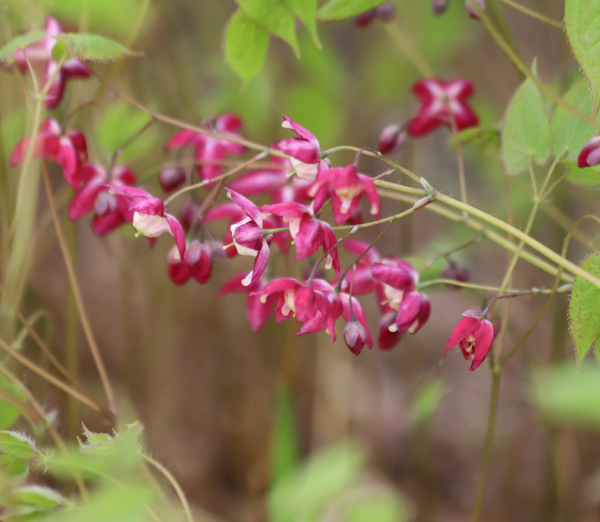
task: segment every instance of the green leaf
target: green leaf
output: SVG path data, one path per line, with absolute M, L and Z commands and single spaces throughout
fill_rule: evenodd
M 317 4 L 317 0 L 284 0 L 285 5 L 304 23 L 313 41 L 317 47 L 321 47 L 317 32 L 316 22 Z
M 9 397 L 5 397 L 4 400 L 0 400 L 0 430 L 8 429 L 17 419 L 20 415 L 20 410 L 12 403 L 6 402 Z M 10 394 L 10 398 L 14 398 L 18 405 L 18 399 L 25 400 L 25 396 L 19 388 L 7 380 L 4 376 L 0 376 L 0 388 L 2 389 L 2 393 Z
M 0 60 L 11 57 L 16 51 L 38 41 L 43 40 L 47 36 L 45 31 L 33 31 L 16 37 L 0 48 Z
M 295 30 L 295 20 L 293 12 L 284 4 L 282 0 L 238 0 L 239 6 L 250 20 L 270 33 L 281 38 L 291 46 L 297 57 L 300 53 Z
M 575 165 L 568 170 L 567 180 L 571 182 L 586 188 L 595 188 L 600 187 L 600 166 L 580 168 Z
M 557 156 L 565 154 L 564 159 L 576 159 L 584 146 L 593 136 L 597 134 L 597 130 L 581 120 L 560 105 L 558 105 L 552 118 L 551 123 L 551 127 L 554 140 L 554 151 Z M 574 84 L 564 96 L 564 101 L 576 108 L 583 113 L 591 116 L 592 112 L 592 100 L 588 86 L 585 80 L 582 79 Z
M 387 0 L 330 0 L 318 10 L 317 19 L 321 21 L 327 21 L 342 20 L 356 16 L 380 5 L 384 3 Z
M 501 149 L 502 157 L 507 175 L 513 175 L 518 174 L 528 169 L 531 160 L 539 164 L 545 163 L 552 153 L 552 136 L 549 121 L 543 105 L 541 95 L 538 88 L 531 79 L 527 79 L 517 90 L 510 102 L 504 118 Z
M 146 2 L 146 0 L 36 0 L 36 4 L 43 6 L 47 12 L 51 13 L 62 22 L 75 26 L 81 25 L 82 16 L 85 20 L 87 29 L 95 33 L 111 35 L 124 40 L 131 37 L 134 26 L 142 21 L 139 17 L 143 17 L 144 27 L 150 27 L 154 9 L 155 2 Z
M 565 0 L 565 23 L 567 35 L 574 54 L 580 65 L 582 70 L 588 81 L 592 93 L 593 107 L 593 114 L 597 113 L 600 106 L 600 3 L 596 0 Z
M 346 507 L 344 515 L 340 520 L 344 522 L 407 522 L 410 520 L 408 510 L 405 504 L 396 492 L 389 488 L 379 488 L 375 490 L 366 492 L 364 490 L 353 492 L 352 502 Z
M 63 33 L 56 36 L 56 40 L 65 44 L 73 56 L 85 61 L 86 60 L 103 63 L 112 62 L 131 56 L 138 54 L 128 49 L 121 44 L 111 39 L 97 35 L 82 33 Z
M 250 79 L 260 71 L 263 65 L 269 45 L 269 33 L 254 23 L 247 17 L 241 9 L 238 9 L 230 21 L 226 29 L 225 38 L 225 55 L 227 61 L 236 74 L 246 81 Z
M 48 511 L 68 503 L 66 499 L 56 491 L 47 487 L 36 485 L 29 485 L 15 489 L 5 496 L 2 497 L 2 504 L 11 507 L 25 507 L 34 508 L 27 511 Z
M 0 432 L 0 452 L 8 454 L 21 459 L 28 459 L 33 457 L 36 453 L 36 443 L 31 437 L 21 432 L 4 430 Z
M 434 414 L 437 410 L 441 400 L 447 392 L 447 388 L 444 384 L 442 379 L 436 379 L 420 387 L 414 400 L 412 407 L 411 417 L 414 424 L 422 424 L 428 421 Z
M 355 483 L 364 464 L 364 453 L 357 447 L 347 443 L 325 450 L 311 458 L 309 462 L 278 482 L 271 491 L 268 501 L 270 520 L 277 521 L 306 521 L 321 520 L 320 514 L 337 496 L 345 491 Z
M 596 342 L 600 336 L 600 289 L 577 276 L 573 285 L 569 307 L 569 323 L 571 335 L 576 348 L 577 365 L 581 366 L 583 359 L 590 349 Z M 583 260 L 580 268 L 600 278 L 600 254 L 591 254 Z
M 600 428 L 600 368 L 594 364 L 584 364 L 577 370 L 570 364 L 564 364 L 553 368 L 534 371 L 532 386 L 532 398 L 538 409 L 547 420 L 560 424 L 566 423 L 584 427 Z
M 290 393 L 283 384 L 278 385 L 276 399 L 277 399 L 276 420 L 271 463 L 272 483 L 275 483 L 294 469 L 298 459 L 298 450 L 293 405 Z
M 5 473 L 12 476 L 17 477 L 23 477 L 27 475 L 29 467 L 27 460 L 23 459 L 16 458 L 11 455 L 5 454 L 0 454 L 0 469 Z

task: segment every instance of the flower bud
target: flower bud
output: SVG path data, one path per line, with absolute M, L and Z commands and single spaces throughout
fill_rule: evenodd
M 438 16 L 444 13 L 448 7 L 449 3 L 449 0 L 433 0 L 432 3 L 432 9 L 434 16 Z
M 378 150 L 383 154 L 393 153 L 399 150 L 403 145 L 407 136 L 404 126 L 405 125 L 393 124 L 384 128 L 379 138 Z
M 352 21 L 356 27 L 363 28 L 368 27 L 375 17 L 375 9 L 371 9 L 354 17 Z
M 360 322 L 354 320 L 348 322 L 345 327 L 343 333 L 344 339 L 346 344 L 352 353 L 359 355 L 366 342 L 366 333 L 365 329 Z
M 468 282 L 470 279 L 470 274 L 466 267 L 457 264 L 451 261 L 448 266 L 442 270 L 441 274 L 441 278 L 454 280 L 460 282 Z M 447 287 L 454 290 L 458 290 L 462 287 L 456 285 L 448 284 Z
M 475 4 L 479 7 L 481 11 L 486 12 L 486 0 L 465 0 L 465 5 L 468 15 L 472 18 L 479 20 L 479 14 L 474 6 Z
M 578 157 L 578 167 L 580 168 L 591 167 L 600 164 L 600 134 L 590 139 L 588 143 L 584 146 L 580 153 Z
M 375 8 L 375 12 L 377 17 L 381 20 L 386 22 L 390 21 L 394 18 L 395 12 L 395 5 L 393 1 L 389 0 Z
M 169 277 L 175 285 L 182 285 L 186 283 L 190 276 L 189 270 L 186 264 L 182 261 L 177 247 L 173 246 L 168 254 L 167 261 Z
M 195 280 L 201 284 L 205 284 L 210 278 L 212 266 L 212 252 L 209 246 L 204 243 L 194 239 L 189 245 L 185 253 L 184 260 L 190 274 Z
M 165 193 L 169 193 L 175 191 L 185 183 L 187 176 L 185 169 L 182 167 L 169 167 L 162 170 L 159 174 L 159 182 L 162 188 Z

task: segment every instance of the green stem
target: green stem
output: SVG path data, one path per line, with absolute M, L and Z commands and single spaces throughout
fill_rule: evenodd
M 393 40 L 403 54 L 414 67 L 418 70 L 422 77 L 426 78 L 430 78 L 434 76 L 433 70 L 418 50 L 404 34 L 400 27 L 396 24 L 383 24 L 387 33 Z
M 494 437 L 498 405 L 500 381 L 501 374 L 495 370 L 492 374 L 492 379 L 486 435 L 484 445 L 475 498 L 475 502 L 473 511 L 472 522 L 479 522 L 482 511 L 488 472 L 490 463 Z
M 52 191 L 50 177 L 45 160 L 43 163 L 43 174 L 49 207 L 61 251 L 69 279 L 71 283 L 71 287 L 84 332 L 89 344 L 90 350 L 108 401 L 109 407 L 114 414 L 117 410 L 116 399 L 105 368 L 100 351 L 95 339 L 87 313 L 82 299 L 80 287 L 78 283 L 75 271 L 61 227 Z
M 552 26 L 563 31 L 564 27 L 562 23 L 526 7 L 512 0 L 502 0 L 502 2 L 519 11 L 541 22 Z
M 494 292 L 500 294 L 501 287 L 495 286 L 485 285 L 470 283 L 443 278 L 422 281 L 418 285 L 419 290 L 427 288 L 431 286 L 440 285 L 451 285 L 463 288 Z M 506 289 L 505 291 L 511 294 L 524 295 L 540 295 L 554 293 L 554 289 L 540 289 L 534 288 L 529 290 L 515 289 Z M 570 285 L 564 285 L 557 291 L 561 293 L 569 291 L 571 287 Z
M 142 458 L 150 464 L 160 472 L 169 482 L 175 491 L 181 503 L 185 513 L 186 519 L 189 522 L 193 522 L 193 517 L 191 512 L 190 507 L 187 501 L 183 490 L 171 473 L 160 463 L 154 459 L 142 453 Z
M 596 121 L 573 106 L 568 103 L 560 96 L 553 91 L 535 75 L 528 68 L 522 61 L 494 26 L 487 15 L 476 5 L 474 5 L 480 15 L 481 20 L 492 37 L 516 67 L 520 71 L 528 78 L 532 80 L 538 87 L 543 92 L 556 103 L 575 116 L 589 125 L 600 132 L 600 122 Z
M 453 212 L 445 207 L 433 205 L 427 205 L 427 209 L 449 220 L 465 224 L 499 246 L 510 252 L 516 252 L 518 246 L 508 240 L 503 236 L 491 230 L 480 222 L 469 218 L 465 219 L 463 213 L 459 214 Z M 524 250 L 521 253 L 521 258 L 552 276 L 556 276 L 559 271 L 557 267 L 546 262 L 530 252 Z M 380 195 L 385 198 L 414 203 L 417 201 L 417 197 L 402 194 L 397 191 L 392 192 L 388 191 L 381 191 Z M 572 283 L 574 278 L 562 273 L 560 278 L 567 283 Z

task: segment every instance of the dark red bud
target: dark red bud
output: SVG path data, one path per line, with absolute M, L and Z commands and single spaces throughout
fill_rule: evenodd
M 460 282 L 468 282 L 470 279 L 470 275 L 469 271 L 465 267 L 452 262 L 446 267 L 442 270 L 441 274 L 441 278 L 454 280 Z M 452 289 L 457 290 L 461 288 L 460 286 L 448 284 L 447 287 Z
M 444 13 L 447 9 L 449 4 L 449 0 L 433 0 L 432 3 L 432 9 L 434 16 L 438 16 Z
M 368 27 L 373 20 L 376 13 L 374 8 L 370 10 L 365 12 L 353 18 L 353 22 L 355 26 L 362 28 Z
M 162 188 L 165 193 L 169 193 L 175 191 L 185 183 L 187 176 L 185 169 L 182 167 L 169 167 L 162 170 L 159 174 L 159 182 Z
M 359 355 L 366 342 L 366 331 L 360 322 L 354 320 L 347 323 L 344 329 L 343 335 L 346 344 L 352 353 Z
M 385 21 L 390 21 L 394 18 L 395 12 L 395 5 L 393 1 L 389 0 L 376 8 L 375 9 L 376 15 L 380 20 Z

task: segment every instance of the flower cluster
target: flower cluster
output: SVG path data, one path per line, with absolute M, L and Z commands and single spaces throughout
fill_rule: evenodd
M 42 89 L 48 88 L 44 101 L 45 105 L 49 110 L 57 107 L 61 101 L 65 90 L 66 80 L 75 78 L 84 79 L 90 77 L 91 72 L 78 58 L 70 58 L 61 63 L 56 61 L 52 54 L 53 49 L 57 42 L 56 36 L 62 33 L 61 27 L 56 19 L 48 16 L 45 27 L 46 37 L 41 40 L 16 51 L 12 61 L 6 61 L 2 64 L 2 68 L 7 71 L 11 71 L 15 68 L 22 74 L 27 74 L 32 70 L 42 78 Z

